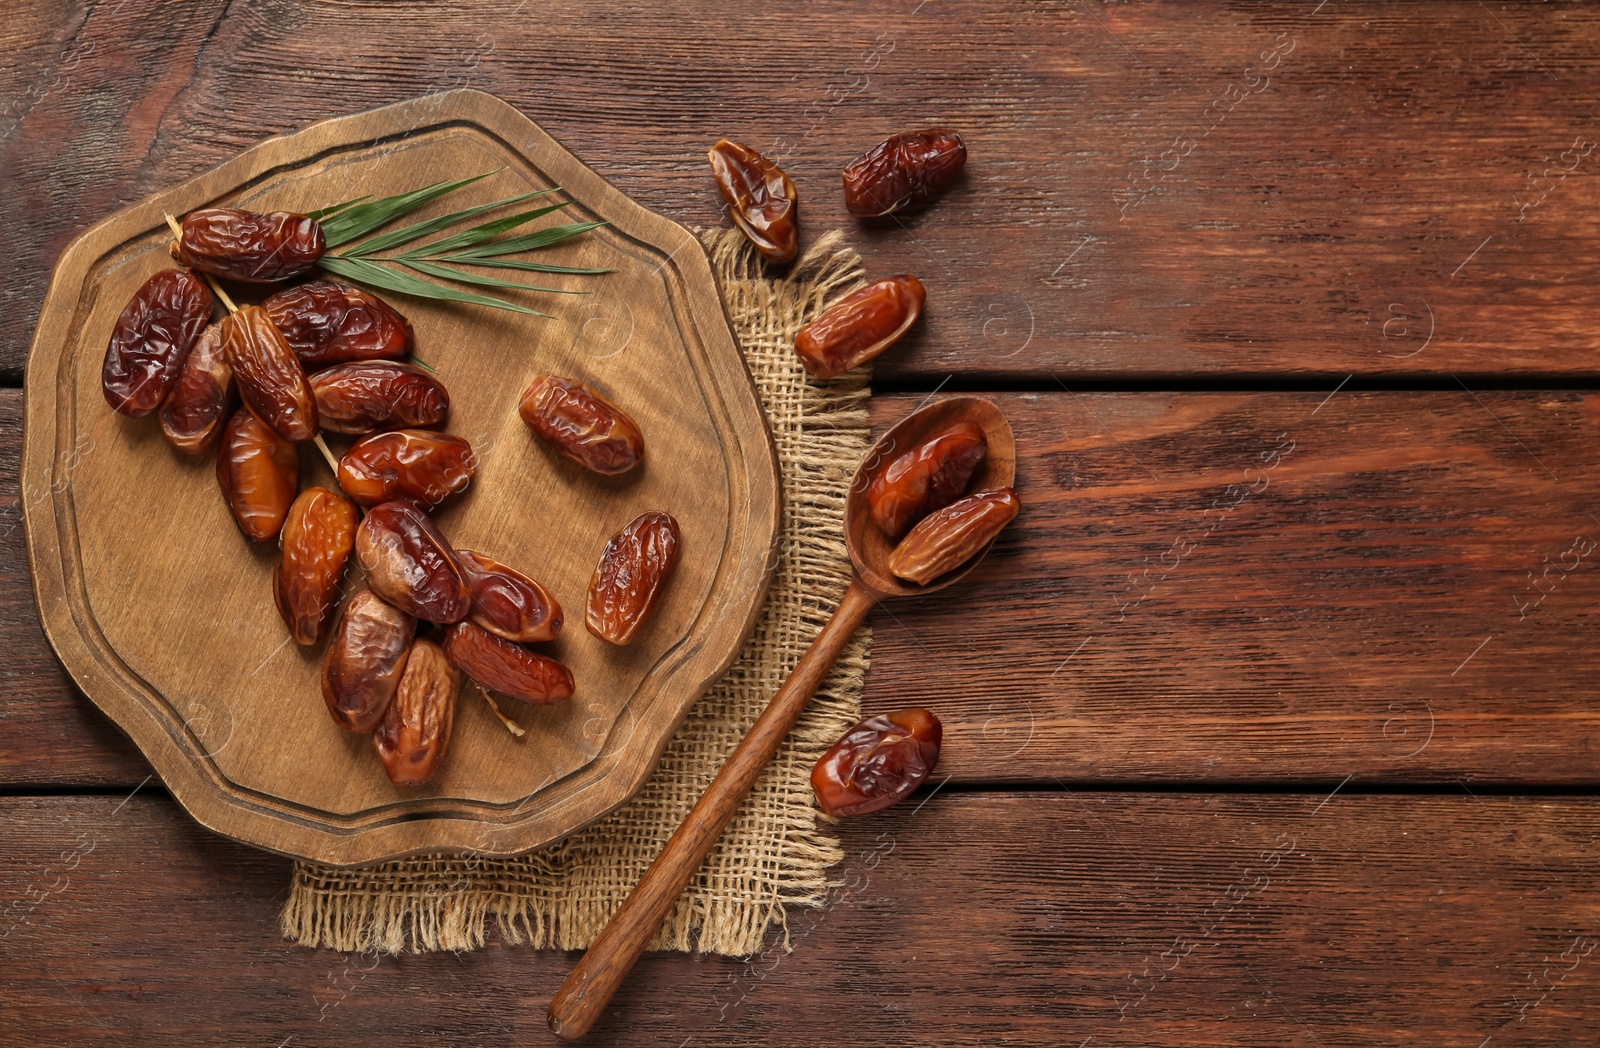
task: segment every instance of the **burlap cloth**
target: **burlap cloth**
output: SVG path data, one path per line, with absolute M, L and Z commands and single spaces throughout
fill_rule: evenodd
M 659 767 L 636 797 L 603 820 L 535 853 L 507 860 L 436 854 L 346 871 L 298 862 L 280 924 L 285 937 L 304 946 L 389 952 L 473 949 L 483 945 L 491 919 L 502 941 L 564 950 L 587 947 L 631 889 L 833 611 L 851 576 L 842 531 L 844 496 L 850 477 L 868 445 L 867 378 L 861 370 L 823 385 L 807 379 L 793 352 L 794 334 L 828 300 L 862 282 L 860 259 L 836 231 L 823 236 L 782 279 L 772 279 L 736 230 L 701 233 L 769 420 L 783 481 L 782 555 L 755 631 L 727 675 L 696 703 L 668 745 Z M 821 831 L 809 784 L 809 769 L 822 751 L 859 717 L 860 690 L 868 661 L 870 630 L 859 631 L 652 944 L 652 948 L 743 956 L 759 951 L 772 925 L 786 926 L 786 905 L 821 906 L 827 889 L 826 869 L 843 857 L 836 839 Z

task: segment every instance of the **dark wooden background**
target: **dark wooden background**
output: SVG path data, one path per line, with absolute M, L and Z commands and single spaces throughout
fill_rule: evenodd
M 875 418 L 887 424 L 934 389 L 992 391 L 1013 415 L 1025 515 L 961 589 L 878 613 L 868 708 L 927 703 L 945 716 L 947 780 L 934 796 L 842 829 L 848 854 L 831 907 L 794 915 L 792 940 L 748 961 L 663 954 L 646 958 L 596 1044 L 1567 1045 L 1591 1042 L 1600 1003 L 1597 600 L 1600 596 L 1600 352 L 1593 318 L 1600 265 L 1600 11 L 1567 4 L 957 2 L 595 5 L 580 3 L 24 3 L 0 23 L 0 497 L 0 1040 L 13 1044 L 547 1044 L 542 1007 L 573 958 L 496 946 L 472 954 L 378 959 L 289 947 L 275 933 L 289 863 L 203 832 L 166 798 L 135 751 L 70 685 L 40 634 L 26 575 L 16 475 L 25 353 L 54 260 L 73 236 L 106 214 L 281 130 L 431 91 L 470 86 L 501 94 L 642 203 L 690 225 L 721 222 L 703 150 L 724 135 L 779 155 L 802 192 L 804 234 L 845 226 L 874 273 L 917 272 L 930 289 L 926 324 L 877 367 Z M 842 214 L 837 167 L 888 132 L 939 122 L 964 131 L 973 157 L 961 189 L 924 215 L 867 227 Z

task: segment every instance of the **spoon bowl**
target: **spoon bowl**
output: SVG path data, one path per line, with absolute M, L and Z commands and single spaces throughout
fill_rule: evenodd
M 966 494 L 1014 486 L 1016 449 L 1013 432 L 1003 411 L 990 401 L 979 397 L 957 396 L 935 401 L 912 412 L 889 430 L 870 449 L 857 470 L 847 494 L 844 526 L 846 543 L 858 581 L 878 599 L 921 595 L 937 591 L 961 579 L 981 561 L 993 543 L 987 545 L 961 566 L 922 586 L 894 576 L 887 565 L 896 544 L 872 520 L 867 492 L 872 482 L 898 458 L 960 422 L 972 422 L 981 429 L 988 443 L 987 454 L 967 486 Z

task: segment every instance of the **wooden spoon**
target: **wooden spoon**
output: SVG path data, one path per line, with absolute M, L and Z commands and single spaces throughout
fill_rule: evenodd
M 835 612 L 687 817 L 550 1001 L 547 1015 L 550 1028 L 560 1038 L 576 1041 L 591 1029 L 729 822 L 872 605 L 879 599 L 926 594 L 954 583 L 970 571 L 989 550 L 987 546 L 963 566 L 923 586 L 894 577 L 886 565 L 894 544 L 872 523 L 866 492 L 871 480 L 895 458 L 957 422 L 972 421 L 982 429 L 988 441 L 988 457 L 969 486 L 970 492 L 1013 486 L 1016 448 L 1009 422 L 997 406 L 979 397 L 952 397 L 914 411 L 876 443 L 858 468 L 846 498 L 845 537 L 855 573 Z

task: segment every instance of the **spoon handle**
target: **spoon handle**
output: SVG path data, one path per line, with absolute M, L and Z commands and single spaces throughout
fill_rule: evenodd
M 853 579 L 832 617 L 795 666 L 792 673 L 722 767 L 717 776 L 551 1000 L 546 1014 L 550 1028 L 560 1038 L 576 1041 L 590 1030 L 722 833 L 875 600 L 859 580 Z

